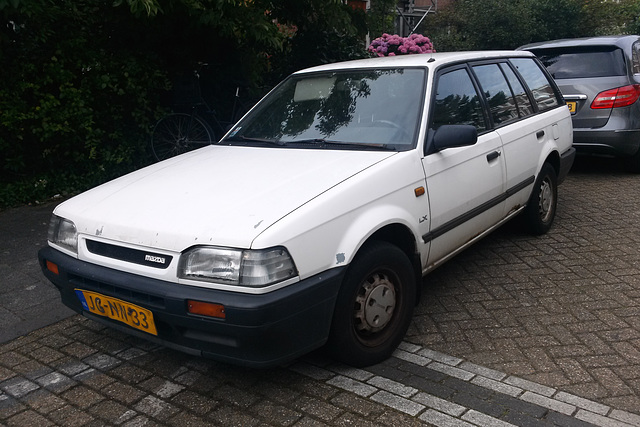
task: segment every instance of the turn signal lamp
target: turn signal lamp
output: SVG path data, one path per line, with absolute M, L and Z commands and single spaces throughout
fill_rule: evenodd
M 57 275 L 59 275 L 59 273 L 58 266 L 52 262 L 47 260 L 46 263 L 46 269 Z
M 224 305 L 197 301 L 189 300 L 187 302 L 187 309 L 188 313 L 211 317 L 224 319 L 226 317 Z

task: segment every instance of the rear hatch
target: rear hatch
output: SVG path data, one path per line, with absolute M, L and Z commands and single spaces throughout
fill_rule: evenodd
M 598 128 L 606 125 L 612 111 L 612 107 L 591 109 L 592 103 L 598 94 L 613 89 L 631 84 L 627 76 L 627 68 L 623 51 L 615 46 L 599 46 L 581 46 L 530 50 L 541 60 L 557 83 L 571 109 L 574 128 Z

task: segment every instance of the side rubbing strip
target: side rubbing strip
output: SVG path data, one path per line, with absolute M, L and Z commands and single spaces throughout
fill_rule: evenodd
M 532 176 L 510 188 L 504 193 L 488 201 L 450 221 L 422 236 L 424 243 L 427 243 L 436 238 L 448 232 L 470 220 L 497 205 L 509 198 L 533 183 L 536 177 Z

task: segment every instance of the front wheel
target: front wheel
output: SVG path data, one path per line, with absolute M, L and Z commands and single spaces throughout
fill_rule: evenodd
M 364 248 L 353 261 L 346 274 L 335 307 L 328 346 L 334 357 L 343 362 L 356 367 L 366 366 L 381 362 L 389 357 L 403 338 L 410 324 L 416 297 L 416 279 L 413 267 L 405 253 L 395 246 L 384 242 L 377 242 Z
M 535 183 L 523 217 L 527 229 L 534 235 L 541 235 L 547 232 L 551 227 L 554 220 L 557 208 L 557 175 L 555 170 L 549 163 L 545 163 L 542 168 Z
M 157 160 L 163 160 L 212 143 L 213 133 L 205 123 L 197 117 L 193 115 L 181 113 L 175 113 L 167 116 L 158 121 L 152 133 L 151 143 L 153 153 Z

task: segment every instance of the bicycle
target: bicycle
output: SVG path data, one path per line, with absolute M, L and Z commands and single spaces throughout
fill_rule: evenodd
M 222 136 L 236 120 L 236 109 L 240 103 L 242 113 L 247 111 L 240 100 L 239 95 L 240 87 L 236 89 L 230 121 L 220 120 L 217 115 L 201 94 L 200 79 L 200 69 L 208 64 L 200 64 L 199 68 L 193 71 L 193 75 L 186 81 L 178 81 L 174 87 L 174 95 L 188 102 L 174 102 L 190 108 L 190 112 L 173 112 L 163 117 L 155 124 L 151 137 L 151 145 L 154 156 L 159 161 L 214 143 L 218 141 L 213 128 L 215 125 Z

